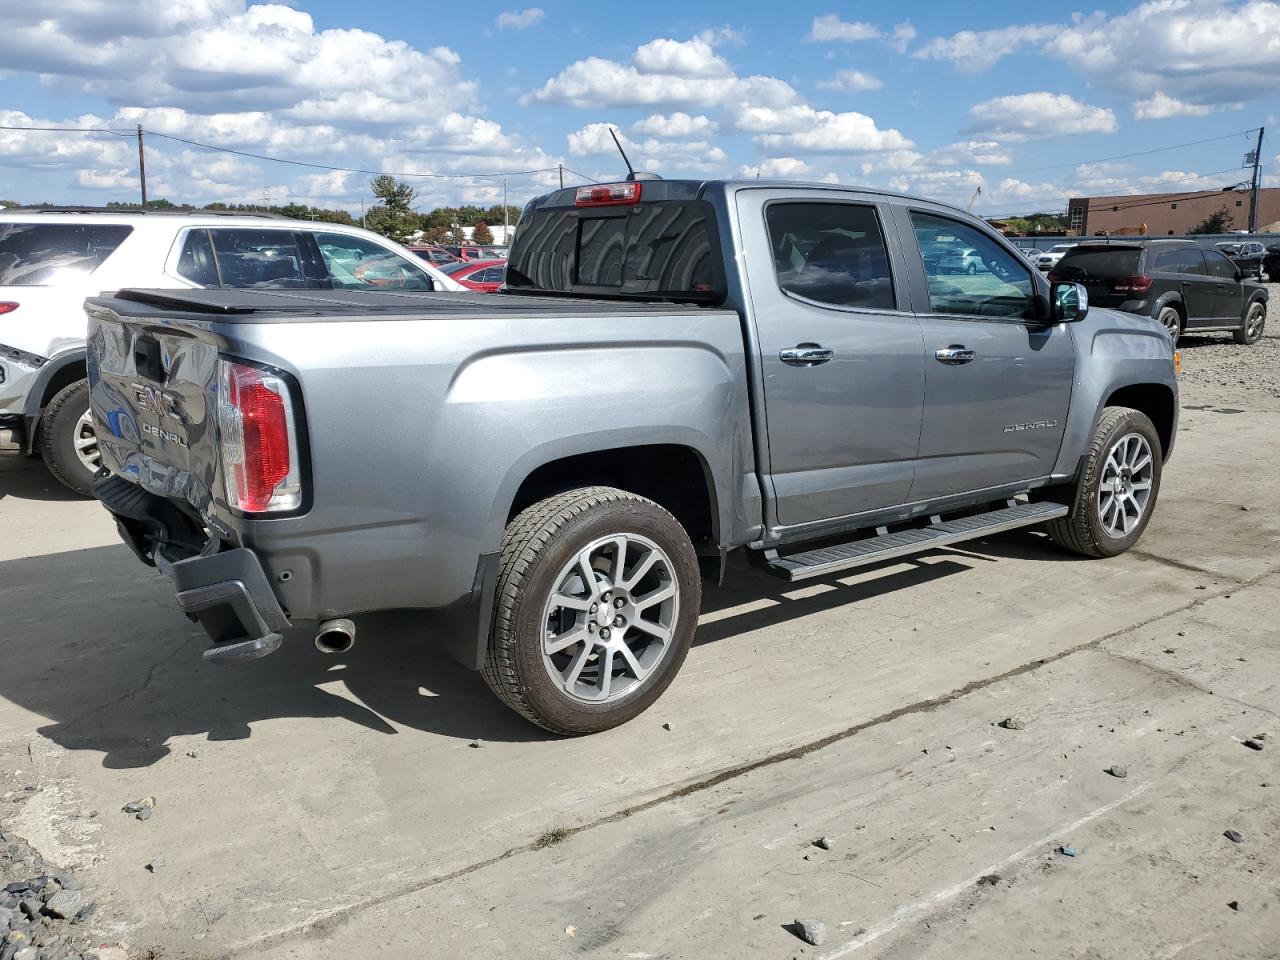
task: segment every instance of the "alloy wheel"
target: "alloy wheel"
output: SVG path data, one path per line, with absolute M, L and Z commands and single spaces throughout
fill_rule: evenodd
M 1245 330 L 1247 339 L 1251 341 L 1256 340 L 1261 334 L 1264 322 L 1265 312 L 1263 307 L 1260 303 L 1256 303 L 1251 306 L 1246 319 Z
M 1158 317 L 1158 322 L 1164 327 L 1171 337 L 1176 340 L 1179 334 L 1181 320 L 1180 315 L 1177 310 L 1171 307 L 1165 307 L 1161 311 Z
M 671 649 L 679 611 L 680 591 L 672 560 L 653 540 L 627 532 L 595 540 L 578 553 L 558 574 L 542 615 L 543 635 L 542 658 L 549 677 L 568 697 L 581 702 L 600 704 L 621 700 L 639 689 Z
M 101 467 L 101 455 L 99 450 L 95 424 L 91 410 L 87 409 L 78 420 L 75 426 L 72 439 L 76 455 L 81 464 L 91 473 L 96 473 Z
M 1154 472 L 1153 454 L 1146 438 L 1137 433 L 1128 433 L 1113 444 L 1105 459 L 1098 488 L 1097 509 L 1102 527 L 1110 537 L 1118 539 L 1128 536 L 1139 524 L 1146 512 L 1151 494 Z

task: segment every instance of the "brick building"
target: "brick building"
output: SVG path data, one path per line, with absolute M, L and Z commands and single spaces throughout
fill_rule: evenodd
M 1250 193 L 1246 190 L 1220 190 L 1158 194 L 1076 198 L 1069 199 L 1067 214 L 1069 230 L 1073 235 L 1122 234 L 1145 233 L 1152 236 L 1181 235 L 1223 208 L 1232 219 L 1227 231 L 1248 229 Z M 1259 231 L 1280 220 L 1280 187 L 1259 189 L 1257 222 Z

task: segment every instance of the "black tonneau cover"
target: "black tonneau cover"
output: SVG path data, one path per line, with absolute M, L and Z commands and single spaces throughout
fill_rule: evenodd
M 442 319 L 472 316 L 479 318 L 509 317 L 631 315 L 704 313 L 708 308 L 691 304 L 622 302 L 616 300 L 538 295 L 346 290 L 224 289 L 124 289 L 116 293 L 89 298 L 88 303 L 109 308 L 118 315 L 138 318 L 185 317 L 229 323 L 348 321 L 355 319 Z

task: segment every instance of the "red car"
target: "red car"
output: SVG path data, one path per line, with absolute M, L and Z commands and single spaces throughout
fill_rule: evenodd
M 441 265 L 440 269 L 452 279 L 470 289 L 486 293 L 496 293 L 504 281 L 506 265 L 506 260 L 491 260 L 463 261 Z
M 407 248 L 424 260 L 438 267 L 449 263 L 460 262 L 460 258 L 435 245 L 411 246 Z

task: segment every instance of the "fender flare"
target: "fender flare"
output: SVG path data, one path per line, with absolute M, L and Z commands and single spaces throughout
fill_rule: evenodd
M 70 366 L 77 364 L 84 366 L 87 362 L 86 352 L 82 349 L 63 354 L 50 360 L 40 371 L 25 399 L 22 415 L 33 420 L 41 415 L 44 407 L 43 396 L 50 382 L 60 373 Z

